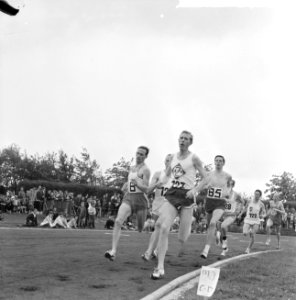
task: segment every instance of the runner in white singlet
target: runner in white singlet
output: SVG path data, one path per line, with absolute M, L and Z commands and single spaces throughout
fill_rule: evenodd
M 113 230 L 112 239 L 112 249 L 105 252 L 105 257 L 112 261 L 115 259 L 118 243 L 120 238 L 121 228 L 123 223 L 132 213 L 136 213 L 137 219 L 138 231 L 142 231 L 147 214 L 148 205 L 148 201 L 145 193 L 149 183 L 150 175 L 150 171 L 145 162 L 149 152 L 148 148 L 144 146 L 137 147 L 136 158 L 136 165 L 131 167 L 128 177 L 127 185 L 125 185 L 126 192 L 123 199 L 116 218 Z
M 205 175 L 205 171 L 199 158 L 188 150 L 193 141 L 193 137 L 191 133 L 187 131 L 182 131 L 179 137 L 179 152 L 173 155 L 169 166 L 167 169 L 167 175 L 171 177 L 172 182 L 172 186 L 166 193 L 165 197 L 167 201 L 160 207 L 158 219 L 155 226 L 155 230 L 159 231 L 159 237 L 157 246 L 158 252 L 158 263 L 151 276 L 151 278 L 156 280 L 162 278 L 164 275 L 164 262 L 168 244 L 168 235 L 173 222 L 179 213 L 180 219 L 180 226 L 178 236 L 182 247 L 190 235 L 194 200 L 194 189 L 196 174 L 197 170 L 203 178 Z
M 225 158 L 221 155 L 217 155 L 214 160 L 215 166 L 215 170 L 209 173 L 200 183 L 197 188 L 199 191 L 205 188 L 207 189 L 207 193 L 205 205 L 205 209 L 207 214 L 208 226 L 207 238 L 205 246 L 200 256 L 205 259 L 207 258 L 210 248 L 213 243 L 215 239 L 215 234 L 217 226 L 217 223 L 221 218 L 225 210 L 226 198 L 229 197 L 231 175 L 222 170 L 225 164 Z
M 217 240 L 221 239 L 222 243 L 222 248 L 223 250 L 221 254 L 223 256 L 225 256 L 228 251 L 227 231 L 228 231 L 229 226 L 234 223 L 238 214 L 242 211 L 243 207 L 243 203 L 240 195 L 232 189 L 234 188 L 235 182 L 232 178 L 230 181 L 230 191 L 229 196 L 226 200 L 226 204 L 224 213 L 222 217 L 222 221 L 220 225 L 219 224 L 220 230 L 220 232 L 218 229 L 217 234 Z
M 152 178 L 151 183 L 145 192 L 148 194 L 152 193 L 154 190 L 154 199 L 152 203 L 152 218 L 156 221 L 158 218 L 160 211 L 160 209 L 165 201 L 168 201 L 164 198 L 166 191 L 171 187 L 171 180 L 167 177 L 165 169 L 155 173 Z M 141 256 L 143 260 L 148 261 L 152 257 L 157 255 L 156 249 L 159 236 L 159 230 L 154 230 L 150 238 L 148 248 L 142 256 Z M 168 154 L 165 159 L 165 167 L 167 168 L 171 160 L 171 154 Z
M 250 237 L 250 241 L 245 253 L 249 254 L 254 243 L 256 233 L 258 230 L 260 222 L 260 218 L 266 216 L 266 212 L 265 207 L 262 201 L 261 202 L 262 191 L 260 190 L 256 190 L 254 194 L 254 198 L 250 200 L 247 204 L 245 208 L 246 214 L 246 216 L 244 220 L 243 232 L 244 236 L 248 235 L 248 233 Z

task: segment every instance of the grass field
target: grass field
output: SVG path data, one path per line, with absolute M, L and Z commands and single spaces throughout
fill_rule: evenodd
M 140 257 L 146 248 L 150 234 L 124 231 L 120 241 L 118 256 L 113 263 L 104 258 L 104 253 L 111 245 L 111 231 L 95 230 L 34 229 L 3 226 L 0 230 L 1 276 L 1 290 L 0 299 L 129 299 L 140 299 L 179 276 L 215 262 L 220 259 L 220 250 L 214 246 L 210 256 L 206 261 L 201 259 L 199 255 L 204 245 L 205 235 L 191 235 L 188 241 L 186 255 L 180 258 L 176 256 L 178 243 L 176 234 L 170 234 L 168 255 L 166 259 L 166 275 L 164 279 L 157 281 L 150 280 L 149 276 L 156 262 L 143 262 Z M 295 271 L 296 264 L 295 259 L 296 239 L 292 237 L 283 237 L 283 251 L 253 258 L 239 264 L 234 263 L 221 269 L 220 281 L 213 299 L 296 299 L 295 282 L 296 282 Z M 232 234 L 229 241 L 230 249 L 227 258 L 243 253 L 248 241 L 239 234 Z M 267 249 L 264 243 L 266 237 L 258 234 L 254 250 L 262 251 Z M 196 289 L 191 289 L 181 299 L 196 299 Z M 275 239 L 273 244 L 268 249 L 275 249 Z

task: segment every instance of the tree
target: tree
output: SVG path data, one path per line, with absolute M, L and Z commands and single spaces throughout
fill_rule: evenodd
M 79 183 L 84 184 L 96 185 L 101 184 L 104 182 L 101 171 L 100 170 L 100 165 L 95 161 L 97 160 L 91 160 L 90 155 L 85 147 L 84 149 L 83 147 L 81 154 L 81 159 L 75 159 L 75 181 Z
M 107 186 L 118 188 L 121 188 L 126 181 L 127 183 L 129 171 L 131 166 L 132 160 L 126 160 L 126 159 L 122 157 L 118 162 L 113 164 L 112 168 L 107 169 L 105 172 L 105 182 Z
M 296 197 L 296 182 L 292 174 L 287 172 L 285 172 L 281 175 L 273 175 L 269 182 L 265 185 L 268 187 L 265 191 L 265 193 L 269 193 L 271 197 L 275 192 L 281 192 L 284 198 L 288 201 L 295 201 Z
M 68 158 L 68 155 L 62 150 L 60 150 L 58 154 L 58 160 L 56 164 L 57 166 L 56 170 L 55 170 L 57 174 L 57 179 L 64 182 L 71 182 L 75 177 L 75 166 L 74 162 L 75 158 L 74 157 Z
M 17 145 L 13 144 L 12 145 L 0 151 L 0 170 L 1 168 L 0 177 L 0 183 L 8 187 L 12 187 L 15 189 L 19 181 L 22 180 L 24 175 L 22 167 L 22 156 L 20 152 L 20 148 Z

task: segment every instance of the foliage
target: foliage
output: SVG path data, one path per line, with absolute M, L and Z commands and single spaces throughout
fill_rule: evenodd
M 265 185 L 268 187 L 265 191 L 265 193 L 269 193 L 271 198 L 275 192 L 281 192 L 283 196 L 283 198 L 287 200 L 288 201 L 295 201 L 296 197 L 296 182 L 292 174 L 287 172 L 285 172 L 281 175 L 273 175 L 269 182 Z
M 116 188 L 121 188 L 126 181 L 127 183 L 128 175 L 132 161 L 133 160 L 127 160 L 122 157 L 118 162 L 113 164 L 112 168 L 107 169 L 105 173 L 105 181 L 107 186 L 118 187 Z
M 15 187 L 20 180 L 24 178 L 24 167 L 22 159 L 22 156 L 20 152 L 20 148 L 17 145 L 13 144 L 12 145 L 0 151 L 0 170 L 1 168 L 0 177 L 0 183 L 1 183 L 5 186 L 13 186 Z
M 21 153 L 20 148 L 14 144 L 0 151 L 0 165 L 1 169 L 0 176 L 0 183 L 6 187 L 15 189 L 20 181 L 27 180 L 40 180 L 71 183 L 70 182 L 93 185 L 104 185 L 104 180 L 100 170 L 100 166 L 96 161 L 91 159 L 89 154 L 84 147 L 80 158 L 70 157 L 62 150 L 57 153 L 46 153 L 43 157 L 37 154 L 29 156 L 27 153 Z
M 71 183 L 59 182 L 55 181 L 37 180 L 24 180 L 18 183 L 18 189 L 20 189 L 20 187 L 24 187 L 24 190 L 27 190 L 37 186 L 42 186 L 46 188 L 48 190 L 58 190 L 72 192 L 76 194 L 80 194 L 87 195 L 91 196 L 92 195 L 99 197 L 107 193 L 112 194 L 115 192 L 120 192 L 120 190 L 111 187 L 103 186 L 93 186 L 85 184 Z

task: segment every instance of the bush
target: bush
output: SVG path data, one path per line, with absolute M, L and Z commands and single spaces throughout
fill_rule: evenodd
M 60 190 L 65 191 L 72 192 L 75 194 L 80 194 L 100 197 L 107 193 L 112 193 L 117 192 L 121 193 L 121 190 L 115 188 L 104 186 L 92 186 L 83 184 L 71 183 L 67 183 L 55 181 L 35 180 L 22 180 L 18 185 L 18 190 L 22 187 L 23 187 L 25 191 L 34 187 L 36 187 L 40 186 L 44 187 L 48 190 Z

